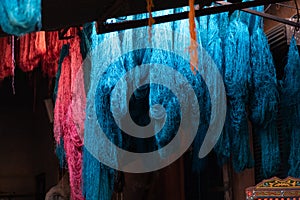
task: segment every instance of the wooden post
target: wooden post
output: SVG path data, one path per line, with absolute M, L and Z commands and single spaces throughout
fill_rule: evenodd
M 227 163 L 223 165 L 223 184 L 225 189 L 224 192 L 224 200 L 232 200 L 232 188 L 231 186 L 232 184 L 230 180 L 231 180 L 231 172 L 230 174 L 231 170 L 230 165 L 231 164 Z
M 231 199 L 236 200 L 241 200 L 246 199 L 245 196 L 245 190 L 247 187 L 254 186 L 255 184 L 255 173 L 254 168 L 250 168 L 252 169 L 247 169 L 242 172 L 238 173 L 237 173 L 232 169 L 233 172 L 232 175 L 233 198 Z M 249 141 L 252 154 L 253 152 L 253 143 L 252 126 L 250 122 L 248 123 L 249 129 Z

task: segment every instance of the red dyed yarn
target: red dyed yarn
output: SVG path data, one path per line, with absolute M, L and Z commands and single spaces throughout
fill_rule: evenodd
M 64 122 L 65 124 L 68 108 L 71 102 L 71 75 L 70 56 L 66 56 L 62 64 L 61 69 L 61 73 L 58 86 L 57 95 L 56 101 L 54 109 L 54 137 L 57 143 L 59 143 L 61 138 L 67 130 L 64 130 Z
M 0 80 L 4 79 L 6 77 L 10 76 L 14 76 L 14 45 L 13 40 L 12 42 L 13 37 L 2 37 L 4 38 L 0 38 L 0 76 Z
M 59 142 L 62 136 L 64 140 L 64 146 L 66 154 L 66 158 L 70 175 L 71 197 L 72 200 L 83 200 L 84 198 L 82 194 L 82 149 L 83 143 L 81 135 L 83 134 L 83 127 L 85 116 L 85 97 L 83 75 L 81 65 L 82 67 L 82 59 L 80 51 L 80 37 L 75 37 L 72 41 L 69 52 L 69 55 L 63 60 L 59 83 L 55 108 L 54 113 L 54 135 L 57 142 Z
M 57 31 L 52 31 L 54 32 L 46 32 L 45 34 L 46 48 L 46 52 L 48 53 L 44 54 L 44 56 L 42 62 L 42 72 L 50 78 L 54 78 L 56 75 L 58 67 L 58 62 L 60 54 L 60 51 L 64 43 L 65 43 L 64 40 L 59 40 L 58 33 Z
M 20 47 L 19 62 L 19 66 L 24 72 L 28 72 L 34 70 L 32 69 L 36 68 L 43 58 L 46 52 L 45 33 L 45 32 L 41 31 L 43 32 L 36 32 L 28 34 L 25 35 L 20 37 Z

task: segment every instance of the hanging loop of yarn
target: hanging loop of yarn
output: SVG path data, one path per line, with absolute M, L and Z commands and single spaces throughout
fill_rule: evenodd
M 0 0 L 0 21 L 1 27 L 5 33 L 19 36 L 28 33 L 35 31 L 39 31 L 41 28 L 41 0 Z

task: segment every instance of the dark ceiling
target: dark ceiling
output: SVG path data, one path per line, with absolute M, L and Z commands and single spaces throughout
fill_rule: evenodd
M 147 12 L 146 8 L 147 6 L 146 0 L 100 0 L 102 1 L 96 0 L 42 0 L 42 20 L 43 30 L 56 30 L 70 26 L 80 25 L 85 23 L 103 19 L 104 22 L 107 19 L 116 17 L 127 16 L 132 14 L 143 13 Z M 188 0 L 153 0 L 154 6 L 154 10 L 162 10 L 164 9 L 180 7 L 188 5 Z M 213 0 L 195 0 L 195 4 L 206 5 L 210 4 Z
M 126 16 L 134 14 L 143 13 L 147 12 L 147 0 L 42 0 L 42 30 L 48 31 L 59 30 L 69 27 L 74 26 L 80 26 L 85 23 L 94 21 L 105 22 L 106 19 Z M 180 7 L 187 6 L 189 0 L 153 0 L 154 6 L 153 11 L 157 10 L 161 10 Z M 212 4 L 213 0 L 195 0 L 195 4 L 197 4 L 201 7 Z M 264 4 L 284 1 L 286 0 L 254 0 L 257 2 L 265 2 Z M 241 0 L 229 0 L 229 2 L 235 3 L 243 1 Z M 0 36 L 5 36 L 6 34 L 0 31 Z

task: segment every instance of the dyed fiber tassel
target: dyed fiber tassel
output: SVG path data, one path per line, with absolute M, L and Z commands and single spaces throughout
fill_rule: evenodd
M 56 104 L 56 101 L 58 89 L 59 81 L 61 73 L 61 67 L 64 59 L 69 53 L 69 45 L 65 44 L 62 48 L 61 50 L 60 57 L 58 63 L 58 70 L 56 74 L 55 84 L 54 88 L 53 97 L 54 104 Z M 65 167 L 66 162 L 65 158 L 66 159 L 65 155 L 64 144 L 62 137 L 61 137 L 59 141 L 59 142 L 56 143 L 56 151 L 55 151 L 57 156 L 59 160 L 60 166 L 61 168 Z
M 269 178 L 275 175 L 277 172 L 279 168 L 280 164 L 280 157 L 278 140 L 279 140 L 278 136 L 277 131 L 276 121 L 273 121 L 271 125 L 270 123 L 267 128 L 263 127 L 254 127 L 254 133 L 257 134 L 259 139 L 262 153 L 261 152 L 262 160 L 262 165 L 261 169 L 263 177 L 265 178 Z
M 199 26 L 199 28 L 197 30 L 198 42 L 201 43 L 202 48 L 207 49 L 208 41 L 208 24 L 209 16 L 207 15 L 199 17 L 197 19 Z
M 20 50 L 19 61 L 18 65 L 21 69 L 21 70 L 25 72 L 29 72 L 36 68 L 45 56 L 46 50 L 45 36 L 45 32 L 35 32 L 37 33 L 32 33 L 24 35 L 25 36 L 20 37 Z
M 91 75 L 85 77 L 85 88 L 87 92 L 86 115 L 91 117 L 86 118 L 85 123 L 84 137 L 85 147 L 83 153 L 83 188 L 85 200 L 110 200 L 112 195 L 114 184 L 114 178 L 115 170 L 109 168 L 104 165 L 90 153 L 91 149 L 95 152 L 101 152 L 102 149 L 99 149 L 99 143 L 104 142 L 100 140 L 95 145 L 95 132 L 98 133 L 100 127 L 111 141 L 115 144 L 119 144 L 123 143 L 118 138 L 120 135 L 120 130 L 114 122 L 112 114 L 110 110 L 110 93 L 114 85 L 122 75 L 122 67 L 118 61 L 118 64 L 108 68 L 108 70 L 102 78 L 98 81 L 96 76 L 104 63 L 108 62 L 117 57 L 118 53 L 120 50 L 120 44 L 117 38 L 118 36 L 116 32 L 102 35 L 97 35 L 94 25 L 85 27 L 83 38 L 86 37 L 86 45 L 88 50 L 93 52 L 90 58 L 91 65 L 87 72 Z M 115 37 L 115 42 L 110 43 L 105 51 L 101 49 L 95 49 L 99 44 L 110 37 Z M 117 155 L 116 154 L 108 159 L 117 162 Z M 85 33 L 92 33 L 86 36 Z M 113 151 L 109 149 L 105 149 L 108 151 Z M 89 149 L 86 148 L 88 143 Z
M 171 55 L 164 60 L 170 59 L 167 61 L 162 61 L 163 64 L 166 64 L 171 66 L 188 80 L 189 84 L 193 87 L 193 92 L 195 92 L 198 101 L 198 105 L 191 104 L 187 105 L 180 105 L 178 101 L 174 97 L 170 91 L 166 90 L 161 95 L 164 100 L 164 104 L 166 104 L 167 117 L 165 126 L 166 130 L 165 143 L 171 140 L 175 133 L 177 129 L 180 122 L 180 118 L 187 113 L 181 113 L 180 108 L 189 112 L 188 114 L 197 115 L 197 106 L 201 107 L 201 112 L 206 112 L 206 102 L 203 97 L 204 97 L 205 84 L 200 74 L 203 70 L 203 68 L 199 68 L 199 71 L 194 71 L 194 74 L 191 70 L 189 61 L 183 59 L 175 55 Z M 196 121 L 194 126 L 199 123 L 198 127 L 198 131 L 196 136 L 192 145 L 193 149 L 192 154 L 192 170 L 198 174 L 200 172 L 204 169 L 205 159 L 199 159 L 198 154 L 206 132 L 208 126 L 207 121 L 205 121 L 206 116 L 210 114 L 207 113 L 207 115 L 200 115 L 200 123 Z M 190 39 L 190 35 L 188 26 L 189 22 L 188 20 L 181 20 L 173 22 L 173 25 L 175 34 L 172 41 L 173 45 L 172 51 L 184 53 L 189 46 L 191 41 Z M 180 78 L 175 76 L 176 77 L 169 77 L 171 82 L 177 82 L 179 85 L 184 83 L 179 82 Z M 189 97 L 190 91 L 187 91 L 181 94 L 180 94 L 183 99 L 187 99 Z M 199 65 L 203 64 L 202 57 L 201 53 L 202 53 L 201 48 L 199 48 Z M 175 9 L 175 13 L 179 12 L 187 11 L 188 7 L 181 8 Z M 195 26 L 198 27 L 197 31 L 202 27 L 196 19 Z M 200 37 L 199 31 L 197 36 Z M 189 120 L 183 118 L 181 120 Z M 201 44 L 201 40 L 199 43 Z M 170 102 L 167 104 L 165 103 Z
M 66 131 L 65 129 L 64 131 L 64 125 L 68 108 L 71 102 L 71 90 L 70 86 L 71 82 L 70 77 L 71 73 L 70 64 L 69 49 L 69 45 L 67 46 L 63 46 L 68 49 L 67 50 L 68 55 L 65 56 L 61 65 L 61 71 L 58 85 L 56 99 L 55 98 L 54 117 L 54 138 L 58 144 Z
M 300 178 L 300 150 L 299 145 L 300 139 L 300 119 L 299 121 L 300 113 L 300 105 L 299 101 L 300 95 L 300 84 L 299 80 L 300 76 L 300 59 L 298 49 L 294 36 L 291 40 L 288 55 L 288 61 L 284 71 L 284 77 L 282 83 L 282 87 L 281 91 L 282 95 L 281 99 L 282 105 L 283 114 L 283 118 L 286 119 L 284 122 L 285 129 L 290 137 L 290 149 L 289 162 L 290 168 L 288 174 L 290 176 Z
M 83 123 L 85 114 L 84 109 L 84 94 L 83 75 L 80 70 L 82 62 L 82 58 L 80 52 L 80 39 L 77 35 L 71 42 L 69 54 L 64 60 L 62 64 L 62 69 L 58 89 L 54 113 L 54 135 L 57 142 L 63 137 L 64 146 L 70 177 L 70 182 L 71 198 L 78 200 L 84 199 L 82 193 L 82 147 L 83 143 L 82 139 L 83 131 Z
M 53 78 L 55 77 L 57 73 L 58 67 L 57 63 L 58 63 L 60 56 L 60 52 L 64 43 L 64 41 L 63 40 L 59 40 L 57 31 L 52 31 L 54 32 L 46 32 L 45 34 L 46 48 L 46 52 L 42 60 L 42 68 L 43 74 L 48 76 L 49 78 Z
M 200 123 L 197 134 L 192 145 L 193 149 L 192 154 L 192 171 L 198 174 L 203 171 L 206 164 L 206 158 L 199 159 L 199 151 L 201 147 L 209 125 L 210 109 L 210 100 L 207 87 L 202 76 L 205 72 L 204 67 L 207 60 L 207 55 L 202 50 L 206 51 L 208 43 L 208 22 L 209 16 L 205 16 L 197 17 L 196 19 L 197 41 L 200 46 L 198 49 L 198 58 L 199 66 L 198 71 L 195 76 L 195 79 L 190 79 L 192 84 L 196 86 L 196 90 L 194 87 L 194 90 L 197 96 L 201 113 L 208 113 L 204 115 L 200 114 Z M 194 108 L 191 109 L 194 110 Z
M 56 144 L 56 147 L 55 152 L 57 157 L 58 157 L 60 168 L 67 168 L 66 158 L 66 154 L 64 148 L 64 142 L 62 138 L 61 138 L 59 143 Z
M 85 147 L 83 150 L 84 159 L 83 157 L 83 167 L 84 195 L 86 199 L 87 200 L 110 200 L 113 192 L 114 182 L 114 176 L 115 172 L 111 169 L 102 164 L 92 155 L 90 153 Z
M 0 24 L 3 31 L 9 34 L 20 36 L 26 33 L 37 31 L 41 30 L 41 0 L 2 0 L 0 3 Z
M 226 27 L 228 27 L 228 13 L 220 13 L 222 14 L 210 15 L 208 19 L 207 35 L 208 41 L 206 47 L 207 53 L 210 58 L 211 56 L 210 65 L 216 65 L 219 71 L 223 75 L 224 73 L 225 64 L 224 60 L 223 51 L 225 51 L 223 43 L 220 36 L 224 37 L 222 30 L 226 32 Z M 227 131 L 223 131 L 221 135 L 219 140 L 214 149 L 218 157 L 219 162 L 221 165 L 228 161 L 230 157 L 230 139 Z M 218 85 L 221 84 L 217 82 L 214 78 L 208 80 L 211 81 L 213 85 Z M 218 96 L 220 92 L 216 90 L 213 96 Z M 214 122 L 215 119 L 211 118 L 210 121 Z M 216 102 L 211 102 L 210 104 L 214 103 L 217 106 Z M 208 106 L 207 109 L 211 109 Z M 206 61 L 206 63 L 210 61 Z M 218 113 L 218 111 L 215 112 Z
M 174 135 L 176 130 L 174 130 L 176 121 L 176 115 L 178 118 L 178 112 L 172 104 L 169 104 L 169 102 L 173 102 L 173 99 L 171 95 L 169 90 L 165 87 L 160 85 L 154 84 L 158 77 L 164 76 L 162 70 L 156 70 L 150 67 L 149 75 L 150 83 L 149 102 L 150 112 L 150 116 L 155 120 L 154 130 L 156 134 L 155 137 L 157 145 L 159 149 L 165 146 L 170 140 Z M 170 23 L 166 23 L 154 26 L 153 31 L 154 37 L 152 42 L 154 46 L 156 45 L 163 46 L 165 49 L 172 50 L 172 42 L 170 42 L 170 38 L 172 38 L 172 28 L 173 22 L 168 22 Z M 160 50 L 156 49 L 151 53 L 151 57 L 150 64 L 162 64 L 168 66 L 174 66 L 173 62 L 172 57 L 170 53 Z M 159 110 L 152 106 L 156 104 L 161 104 L 166 110 L 165 114 Z M 163 11 L 157 12 L 156 11 L 155 15 L 165 15 L 170 14 L 173 12 L 170 10 Z M 171 82 L 176 78 L 172 76 L 168 76 L 167 80 Z M 159 151 L 159 152 L 162 157 L 165 157 L 165 152 Z M 161 128 L 164 121 L 165 123 L 162 129 L 158 134 L 157 130 Z
M 221 40 L 219 30 L 219 14 L 214 14 L 216 15 L 210 15 L 208 25 L 208 36 L 207 53 L 208 61 L 203 63 L 204 66 L 206 64 L 211 67 L 207 68 L 210 69 L 214 66 L 217 68 L 219 73 L 223 74 L 224 70 L 223 59 L 223 53 Z M 208 81 L 214 88 L 213 92 L 212 92 L 208 95 L 212 96 L 207 98 L 213 99 L 211 98 L 214 97 L 218 97 L 222 98 L 220 95 L 222 94 L 221 90 L 217 90 L 218 86 L 222 84 L 223 80 L 216 80 L 216 78 L 212 78 L 210 74 L 209 73 L 209 69 L 207 73 L 206 71 L 206 77 L 209 77 Z M 220 113 L 224 109 L 219 106 L 218 102 L 211 102 L 211 104 L 215 105 L 214 110 L 210 111 L 213 113 Z M 216 116 L 209 118 L 210 124 L 214 124 L 216 126 L 222 127 L 223 125 L 224 124 L 220 124 L 218 120 L 216 120 Z M 224 95 L 223 99 L 225 100 L 226 98 Z
M 300 178 L 300 161 L 299 157 L 300 151 L 299 145 L 300 141 L 299 137 L 300 133 L 300 126 L 298 125 L 292 128 L 291 137 L 291 148 L 290 152 L 289 161 L 290 168 L 288 174 L 288 175 L 293 177 Z M 300 112 L 298 108 L 298 117 Z
M 60 52 L 60 56 L 58 62 L 58 69 L 56 75 L 55 83 L 54 88 L 53 97 L 54 105 L 56 102 L 57 94 L 58 90 L 59 82 L 61 76 L 61 72 L 62 64 L 63 63 L 64 59 L 69 53 L 69 44 L 64 44 L 62 47 L 62 48 Z
M 234 169 L 237 171 L 241 171 L 253 165 L 253 160 L 251 159 L 251 155 L 249 141 L 248 123 L 247 120 L 246 106 L 248 102 L 248 75 L 250 72 L 250 62 L 249 58 L 250 52 L 250 39 L 247 25 L 241 22 L 238 16 L 238 12 L 236 10 L 231 16 L 227 34 L 227 39 L 225 42 L 225 62 L 224 79 L 227 95 L 228 104 L 227 111 L 228 116 L 226 121 L 225 128 L 230 137 L 233 165 Z
M 65 121 L 65 127 L 68 131 L 64 133 L 64 145 L 66 153 L 66 158 L 68 165 L 70 180 L 71 198 L 75 200 L 80 200 L 84 199 L 82 191 L 82 157 L 83 135 L 84 130 L 85 108 L 85 96 L 83 76 L 82 69 L 82 57 L 80 51 L 80 38 L 77 35 L 72 41 L 70 48 L 70 64 L 71 72 L 70 76 L 71 80 L 70 87 L 71 85 L 71 101 L 69 105 Z
M 264 32 L 263 33 L 261 18 L 257 18 L 253 30 L 251 37 L 251 70 L 252 70 L 250 90 L 250 116 L 253 126 L 254 133 L 258 135 L 260 139 L 260 143 L 262 150 L 262 173 L 265 179 L 274 175 L 279 168 L 280 162 L 279 140 L 276 126 L 278 98 L 277 83 L 275 68 L 273 61 L 272 55 L 270 51 L 267 38 Z
M 0 67 L 0 81 L 7 77 L 11 77 L 14 76 L 14 54 L 13 49 L 14 51 L 14 45 L 12 41 L 13 38 L 11 37 L 2 37 L 4 38 L 0 38 L 0 58 L 1 62 Z

